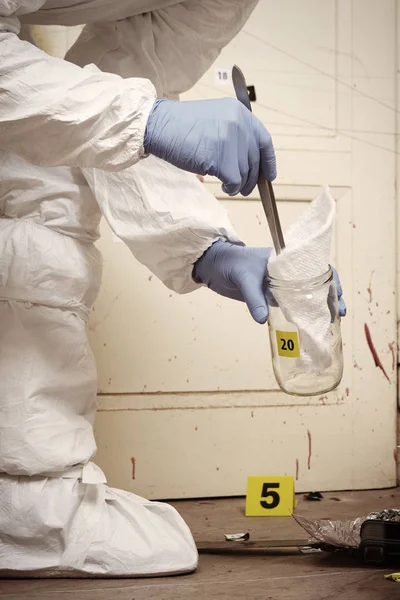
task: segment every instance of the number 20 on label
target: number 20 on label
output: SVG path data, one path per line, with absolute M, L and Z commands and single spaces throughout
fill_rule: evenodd
M 278 351 L 278 355 L 282 357 L 295 358 L 300 358 L 300 350 L 298 333 L 296 331 L 292 332 L 281 331 L 277 330 L 276 333 L 276 339 Z
M 277 476 L 273 477 L 259 476 L 249 476 L 247 483 L 246 506 L 246 516 L 290 516 L 295 508 L 295 499 L 294 480 L 293 476 Z

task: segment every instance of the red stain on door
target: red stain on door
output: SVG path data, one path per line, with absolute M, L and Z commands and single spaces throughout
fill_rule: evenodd
M 312 441 L 311 434 L 309 430 L 307 430 L 308 442 L 308 465 L 308 469 L 309 471 L 311 467 L 312 449 Z
M 367 342 L 368 346 L 370 350 L 376 367 L 377 367 L 381 370 L 388 381 L 390 382 L 390 380 L 380 359 L 373 343 L 370 331 L 368 326 L 365 322 L 364 327 L 364 329 Z

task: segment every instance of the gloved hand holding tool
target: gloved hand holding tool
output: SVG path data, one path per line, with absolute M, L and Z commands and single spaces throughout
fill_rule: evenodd
M 257 184 L 260 168 L 267 182 L 276 178 L 276 165 L 274 149 L 270 135 L 261 122 L 236 99 L 227 98 L 213 100 L 178 102 L 166 100 L 156 100 L 147 122 L 144 143 L 145 151 L 158 157 L 184 170 L 198 174 L 215 176 L 222 181 L 224 191 L 232 196 L 239 193 L 245 196 L 249 195 Z

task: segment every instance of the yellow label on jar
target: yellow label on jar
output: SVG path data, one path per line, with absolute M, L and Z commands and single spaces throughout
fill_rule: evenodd
M 300 358 L 300 348 L 298 334 L 297 332 L 290 332 L 276 330 L 276 336 L 278 352 L 279 356 L 283 357 L 296 358 Z

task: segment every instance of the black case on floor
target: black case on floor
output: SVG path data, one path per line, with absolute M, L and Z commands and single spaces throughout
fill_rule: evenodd
M 400 522 L 393 522 L 381 520 L 366 520 L 361 527 L 361 541 L 359 549 L 362 558 L 365 563 L 379 565 L 395 561 L 400 563 Z

